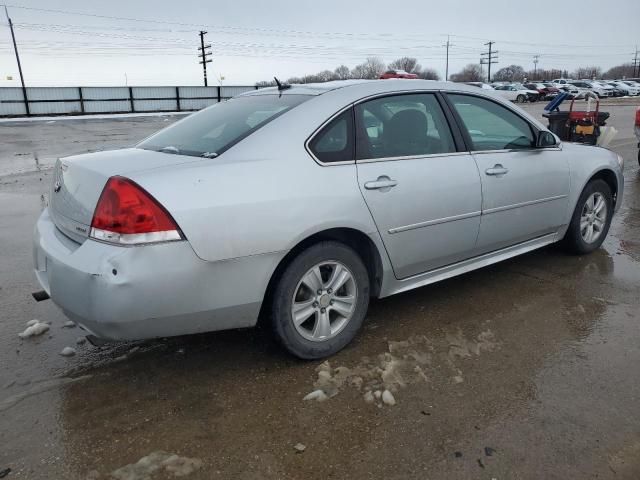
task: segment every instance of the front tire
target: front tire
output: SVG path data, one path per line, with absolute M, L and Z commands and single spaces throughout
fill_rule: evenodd
M 567 232 L 564 238 L 564 244 L 573 254 L 587 254 L 599 248 L 605 239 L 610 227 L 613 214 L 613 198 L 610 186 L 603 180 L 598 179 L 590 181 L 583 191 L 578 201 Z
M 526 101 L 526 97 L 523 95 L 518 95 L 516 98 L 516 103 L 524 103 Z
M 272 325 L 275 336 L 285 349 L 301 359 L 319 359 L 335 354 L 343 348 L 355 337 L 361 326 L 367 311 L 369 300 L 369 278 L 367 270 L 360 256 L 351 248 L 341 243 L 332 241 L 324 241 L 311 246 L 296 256 L 284 270 L 275 288 L 271 307 Z

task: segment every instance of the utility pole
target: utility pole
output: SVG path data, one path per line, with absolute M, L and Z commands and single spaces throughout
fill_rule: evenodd
M 449 49 L 452 45 L 450 43 L 450 37 L 451 36 L 447 35 L 447 43 L 445 44 L 446 50 L 446 64 L 445 77 L 445 81 L 448 81 L 449 61 Z
M 534 67 L 534 80 L 537 80 L 537 63 L 538 65 L 540 55 L 534 55 L 533 59 Z
M 19 55 L 14 32 L 12 21 L 8 14 L 7 8 L 5 5 L 5 12 L 8 22 L 11 33 L 14 49 L 15 54 L 21 82 L 23 96 L 25 107 L 26 114 L 30 116 L 30 111 L 27 96 L 26 88 L 25 84 Z
M 633 76 L 634 78 L 640 76 L 640 64 L 639 51 L 637 46 L 636 45 L 635 53 L 633 61 L 634 68 L 633 71 Z
M 490 42 L 483 44 L 488 46 L 488 52 L 480 54 L 485 57 L 481 59 L 481 63 L 488 65 L 488 72 L 487 79 L 488 83 L 492 82 L 491 81 L 491 64 L 499 63 L 497 57 L 498 51 L 493 51 L 492 48 L 495 43 L 494 41 L 488 41 Z
M 203 65 L 203 70 L 204 86 L 208 86 L 206 63 L 212 63 L 212 59 L 206 59 L 213 54 L 209 51 L 211 48 L 211 44 L 205 45 L 204 40 L 204 36 L 209 32 L 203 31 L 199 32 L 201 46 L 197 49 L 201 52 L 197 55 L 202 59 L 198 62 Z

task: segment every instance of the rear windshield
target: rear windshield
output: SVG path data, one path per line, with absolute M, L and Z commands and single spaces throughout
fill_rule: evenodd
M 277 117 L 311 97 L 306 95 L 290 95 L 258 95 L 234 98 L 214 105 L 198 112 L 164 129 L 137 145 L 138 148 L 184 155 L 214 157 L 218 155 Z

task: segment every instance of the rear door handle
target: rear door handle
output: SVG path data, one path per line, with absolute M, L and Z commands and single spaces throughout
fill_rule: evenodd
M 509 169 L 504 167 L 500 164 L 495 164 L 494 167 L 486 169 L 484 174 L 491 176 L 501 176 L 507 174 L 509 171 Z
M 399 183 L 395 180 L 391 179 L 387 176 L 379 176 L 376 181 L 369 181 L 364 184 L 365 189 L 369 190 L 373 190 L 377 189 L 383 191 L 387 191 L 391 188 L 396 186 Z

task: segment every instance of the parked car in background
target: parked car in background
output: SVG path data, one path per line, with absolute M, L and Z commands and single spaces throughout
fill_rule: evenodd
M 133 148 L 98 152 L 59 159 L 54 166 L 49 206 L 42 211 L 34 232 L 34 261 L 37 280 L 65 314 L 94 336 L 116 340 L 154 338 L 254 326 L 261 311 L 284 349 L 303 359 L 315 359 L 334 354 L 350 342 L 362 326 L 371 297 L 382 298 L 453 277 L 561 241 L 573 253 L 586 254 L 600 247 L 623 200 L 623 158 L 606 149 L 560 142 L 541 122 L 489 91 L 450 82 L 388 80 L 334 82 L 266 88 L 249 92 L 199 111 L 149 137 Z
M 495 85 L 494 88 L 500 95 L 508 100 L 518 103 L 523 103 L 527 101 L 535 102 L 538 99 L 539 95 L 537 91 L 528 89 L 520 84 L 511 84 L 507 85 Z
M 618 81 L 628 86 L 635 88 L 640 89 L 640 80 L 628 79 L 626 80 L 624 80 Z
M 549 86 L 543 83 L 527 83 L 523 86 L 530 90 L 534 90 L 538 92 L 540 99 L 549 100 L 555 97 L 559 93 L 559 89 L 554 86 Z
M 612 82 L 608 82 L 608 84 L 614 88 L 614 92 L 616 92 L 616 96 L 620 97 L 629 96 L 634 96 L 628 85 L 621 85 L 615 84 Z
M 494 87 L 491 85 L 487 83 L 483 82 L 464 82 L 468 85 L 488 90 L 494 90 Z
M 610 81 L 609 84 L 626 93 L 624 95 L 632 96 L 636 96 L 640 95 L 640 85 L 634 87 L 633 84 L 629 84 L 622 81 Z
M 568 99 L 584 99 L 587 94 L 593 94 L 589 89 L 582 88 L 571 84 L 567 84 L 565 85 L 559 85 L 559 90 L 568 93 Z
M 417 74 L 407 72 L 403 70 L 397 69 L 392 69 L 387 71 L 380 76 L 380 79 L 416 79 L 418 78 Z
M 606 89 L 600 85 L 596 83 L 591 81 L 579 80 L 575 80 L 570 82 L 571 85 L 590 91 L 595 94 L 598 98 L 609 97 L 613 95 L 610 89 Z
M 558 85 L 567 85 L 573 80 L 569 79 L 562 78 L 558 79 L 555 79 L 551 81 L 553 84 Z
M 610 96 L 616 97 L 617 96 L 622 96 L 624 92 L 622 92 L 615 87 L 611 85 L 609 85 L 606 81 L 598 80 L 592 80 L 594 81 L 590 81 L 590 83 L 601 87 L 610 92 Z

